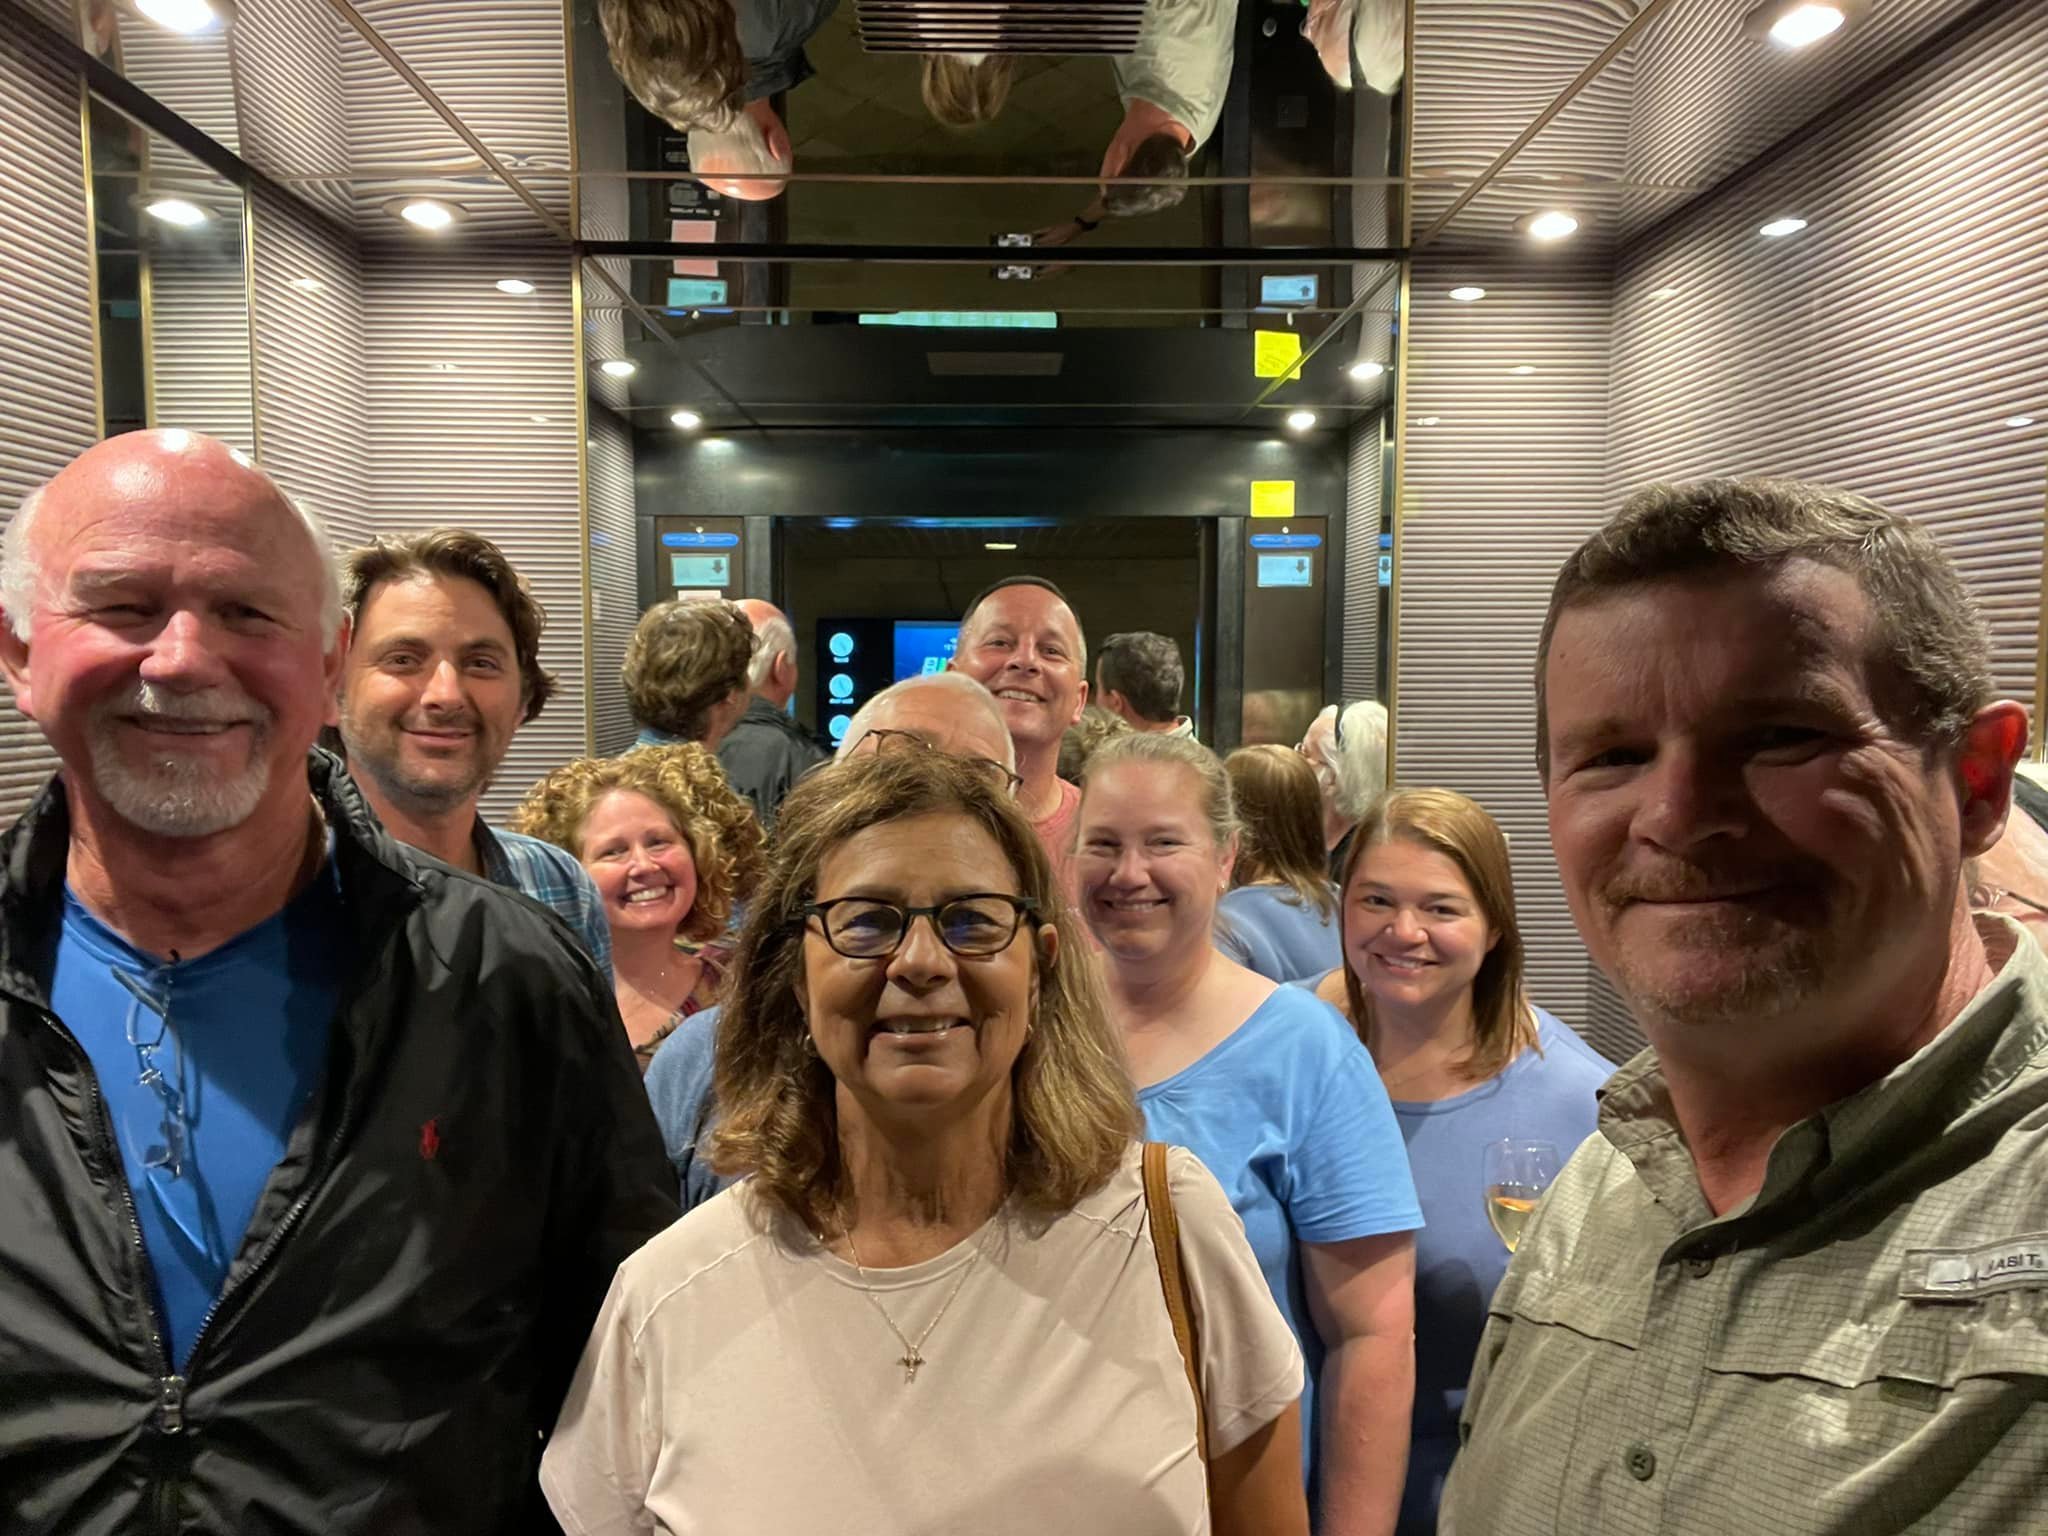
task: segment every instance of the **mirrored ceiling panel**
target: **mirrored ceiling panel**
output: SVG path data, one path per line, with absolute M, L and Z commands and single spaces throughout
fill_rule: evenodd
M 1106 268 L 1013 285 L 995 297 L 987 271 L 927 263 L 726 263 L 714 275 L 674 275 L 672 262 L 592 261 L 584 265 L 586 381 L 591 402 L 643 427 L 660 427 L 679 411 L 686 431 L 769 425 L 839 426 L 880 422 L 987 425 L 1196 422 L 1225 427 L 1279 431 L 1302 412 L 1318 418 L 1293 429 L 1339 425 L 1391 398 L 1397 270 L 1392 263 L 1287 276 L 1319 291 L 1315 303 L 1233 306 L 1249 269 L 1203 265 Z M 626 301 L 619 289 L 646 291 L 651 277 L 702 303 L 687 308 Z

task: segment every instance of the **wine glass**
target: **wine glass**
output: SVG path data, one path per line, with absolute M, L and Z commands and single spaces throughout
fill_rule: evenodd
M 1556 1178 L 1562 1163 L 1556 1145 L 1542 1141 L 1506 1139 L 1488 1144 L 1483 1150 L 1482 1171 L 1486 1213 L 1493 1229 L 1508 1250 L 1514 1253 L 1539 1197 Z

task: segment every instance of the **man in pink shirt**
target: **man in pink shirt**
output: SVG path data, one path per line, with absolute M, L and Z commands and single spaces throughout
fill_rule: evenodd
M 1066 888 L 1080 788 L 1057 776 L 1057 760 L 1062 734 L 1079 719 L 1088 695 L 1085 640 L 1076 616 L 1057 586 L 1029 575 L 1006 578 L 975 597 L 964 615 L 952 667 L 986 686 L 998 702 L 1016 748 L 1016 771 L 1024 782 L 1017 796 Z

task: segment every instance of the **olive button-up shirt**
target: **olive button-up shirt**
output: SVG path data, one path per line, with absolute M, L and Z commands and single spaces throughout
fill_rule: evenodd
M 1442 1502 L 1442 1536 L 1933 1536 L 2048 1534 L 2048 959 L 2013 923 L 1983 919 L 1997 976 L 1944 1032 L 1882 1080 L 1785 1131 L 1772 1151 L 1759 1194 L 1718 1219 L 1705 1201 L 1652 1053 L 1629 1062 L 1603 1092 L 1598 1131 L 1574 1156 L 1538 1210 L 1494 1299 L 1460 1426 L 1464 1443 Z

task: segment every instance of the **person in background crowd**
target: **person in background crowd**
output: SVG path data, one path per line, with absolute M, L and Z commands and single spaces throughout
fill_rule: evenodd
M 611 928 L 618 1009 L 636 1056 L 645 1068 L 661 1042 L 687 1017 L 713 1006 L 722 994 L 731 951 L 723 939 L 736 900 L 744 900 L 760 872 L 762 838 L 751 808 L 732 791 L 714 758 L 699 745 L 629 751 L 623 758 L 582 758 L 556 770 L 533 787 L 514 818 L 519 830 L 572 852 L 596 884 Z
M 1416 1251 L 1416 1390 L 1400 1536 L 1434 1533 L 1443 1483 L 1458 1446 L 1457 1421 L 1491 1297 L 1510 1254 L 1489 1222 L 1482 1171 L 1484 1147 L 1505 1138 L 1546 1142 L 1568 1157 L 1594 1130 L 1597 1091 L 1614 1069 L 1563 1023 L 1526 1000 L 1507 840 L 1480 806 L 1449 789 L 1394 790 L 1370 811 L 1353 841 L 1344 889 L 1343 960 L 1316 986 L 1316 994 L 1346 1014 L 1373 1055 L 1403 1131 L 1424 1220 Z
M 1170 638 L 1149 631 L 1113 634 L 1103 644 L 1096 663 L 1094 696 L 1098 704 L 1122 718 L 1133 730 L 1193 738 L 1192 720 L 1178 712 L 1184 686 L 1184 672 L 1178 648 Z
M 799 685 L 795 635 L 785 614 L 760 599 L 743 599 L 736 605 L 754 629 L 758 641 L 748 671 L 749 696 L 745 711 L 717 747 L 717 756 L 734 788 L 751 802 L 765 831 L 772 834 L 778 806 L 796 781 L 825 760 L 826 755 L 792 719 L 787 708 Z
M 630 641 L 622 670 L 622 680 L 638 730 L 636 747 L 667 746 L 697 741 L 714 752 L 748 706 L 747 679 L 758 638 L 745 616 L 733 603 L 714 599 L 683 599 L 661 602 L 644 613 Z
M 1309 726 L 1297 748 L 1315 770 L 1324 805 L 1324 833 L 1332 879 L 1340 878 L 1348 860 L 1348 837 L 1386 788 L 1388 715 L 1384 705 L 1371 699 L 1335 706 L 1326 706 Z
M 1303 1407 L 1309 1488 L 1323 1532 L 1391 1533 L 1401 1496 L 1413 1379 L 1414 1229 L 1422 1224 L 1397 1125 L 1369 1056 L 1342 1017 L 1302 989 L 1281 987 L 1236 965 L 1212 947 L 1217 902 L 1229 882 L 1238 834 L 1229 781 L 1212 752 L 1186 739 L 1134 734 L 1109 741 L 1090 759 L 1079 821 L 1076 874 L 1083 914 L 1102 947 L 1112 1017 L 1121 1029 L 1150 1137 L 1187 1146 L 1224 1182 L 1265 1278 L 1309 1360 Z
M 642 106 L 689 136 L 689 167 L 724 197 L 763 201 L 781 195 L 783 181 L 751 179 L 755 173 L 788 173 L 794 160 L 787 130 L 770 99 L 793 89 L 815 73 L 804 48 L 837 8 L 838 0 L 748 0 L 737 7 L 728 0 L 598 0 L 597 10 L 614 71 Z
M 1407 9 L 1402 0 L 1307 0 L 1307 13 L 1300 27 L 1301 35 L 1308 39 L 1327 75 L 1340 90 L 1352 89 L 1355 59 L 1358 75 L 1370 90 L 1391 96 L 1398 88 L 1405 73 Z
M 1085 637 L 1063 594 L 1051 582 L 1029 575 L 1004 579 L 979 594 L 965 611 L 951 667 L 986 687 L 998 702 L 1015 747 L 1020 801 L 1063 879 L 1068 872 L 1079 787 L 1056 776 L 1062 734 L 1079 720 L 1088 696 Z
M 915 675 L 880 691 L 856 712 L 834 761 L 841 764 L 870 756 L 936 751 L 971 764 L 1014 795 L 1018 784 L 1014 751 L 1000 708 L 986 690 L 958 672 Z M 712 1123 L 712 1089 L 715 1031 L 720 1009 L 714 1007 L 685 1019 L 660 1047 L 646 1073 L 646 1085 L 679 1186 L 685 1211 L 707 1200 L 728 1182 L 713 1171 L 703 1152 Z
M 370 808 L 393 836 L 452 865 L 522 892 L 556 911 L 574 929 L 606 975 L 612 969 L 609 932 L 596 889 L 574 858 L 539 840 L 489 829 L 476 808 L 518 728 L 538 717 L 556 683 L 538 662 L 545 612 L 497 545 L 468 530 L 444 527 L 405 537 L 384 537 L 347 555 L 341 589 L 352 632 L 340 699 L 339 730 L 350 771 Z
M 1298 751 L 1269 744 L 1237 749 L 1224 761 L 1241 829 L 1228 892 L 1218 902 L 1217 948 L 1232 961 L 1275 982 L 1323 976 L 1340 962 L 1342 949 L 1336 888 L 1327 876 L 1321 802 L 1316 776 Z
M 1083 709 L 1080 720 L 1063 733 L 1057 767 L 1060 779 L 1078 784 L 1083 777 L 1086 761 L 1096 748 L 1112 737 L 1129 733 L 1132 728 L 1122 717 L 1093 703 Z
M 1603 1090 L 1598 1126 L 1537 1207 L 1494 1301 L 1470 1386 L 1441 1524 L 1463 1536 L 1635 1531 L 1833 1536 L 2048 1530 L 2048 1358 L 2041 1332 L 2048 1206 L 2041 1127 L 2048 1122 L 2048 961 L 2008 918 L 1970 913 L 1963 867 L 2000 837 L 2027 712 L 1993 693 L 1989 637 L 1965 586 L 1930 532 L 1854 494 L 1785 480 L 1713 480 L 1640 491 L 1566 560 L 1554 587 L 1537 654 L 1537 755 L 1559 869 L 1578 931 L 1651 1042 Z
M 920 58 L 921 95 L 933 119 L 951 129 L 970 129 L 994 121 L 1001 113 L 1016 78 L 1016 54 L 925 53 Z
M 961 756 L 917 750 L 864 754 L 805 781 L 786 802 L 773 867 L 750 911 L 718 1040 L 716 1163 L 744 1180 L 694 1211 L 626 1264 L 601 1316 L 542 1467 L 547 1498 L 570 1535 L 638 1529 L 776 1532 L 1162 1533 L 1305 1536 L 1308 1520 L 1298 1478 L 1300 1358 L 1217 1184 L 1184 1150 L 1167 1152 L 1168 1188 L 1200 1331 L 1192 1374 L 1177 1343 L 1150 1234 L 1130 1086 L 1089 965 L 1059 931 L 1068 914 L 1044 851 L 1003 781 Z
M 674 1220 L 666 1169 L 602 976 L 562 923 L 500 887 L 416 854 L 381 830 L 332 756 L 309 750 L 342 682 L 347 622 L 323 530 L 241 454 L 200 434 L 163 430 L 122 434 L 88 450 L 15 512 L 0 569 L 0 660 L 17 704 L 55 747 L 62 769 L 0 843 L 0 1355 L 0 1529 L 387 1536 L 396 1531 L 485 1536 L 535 1528 L 537 1455 L 618 1260 Z

